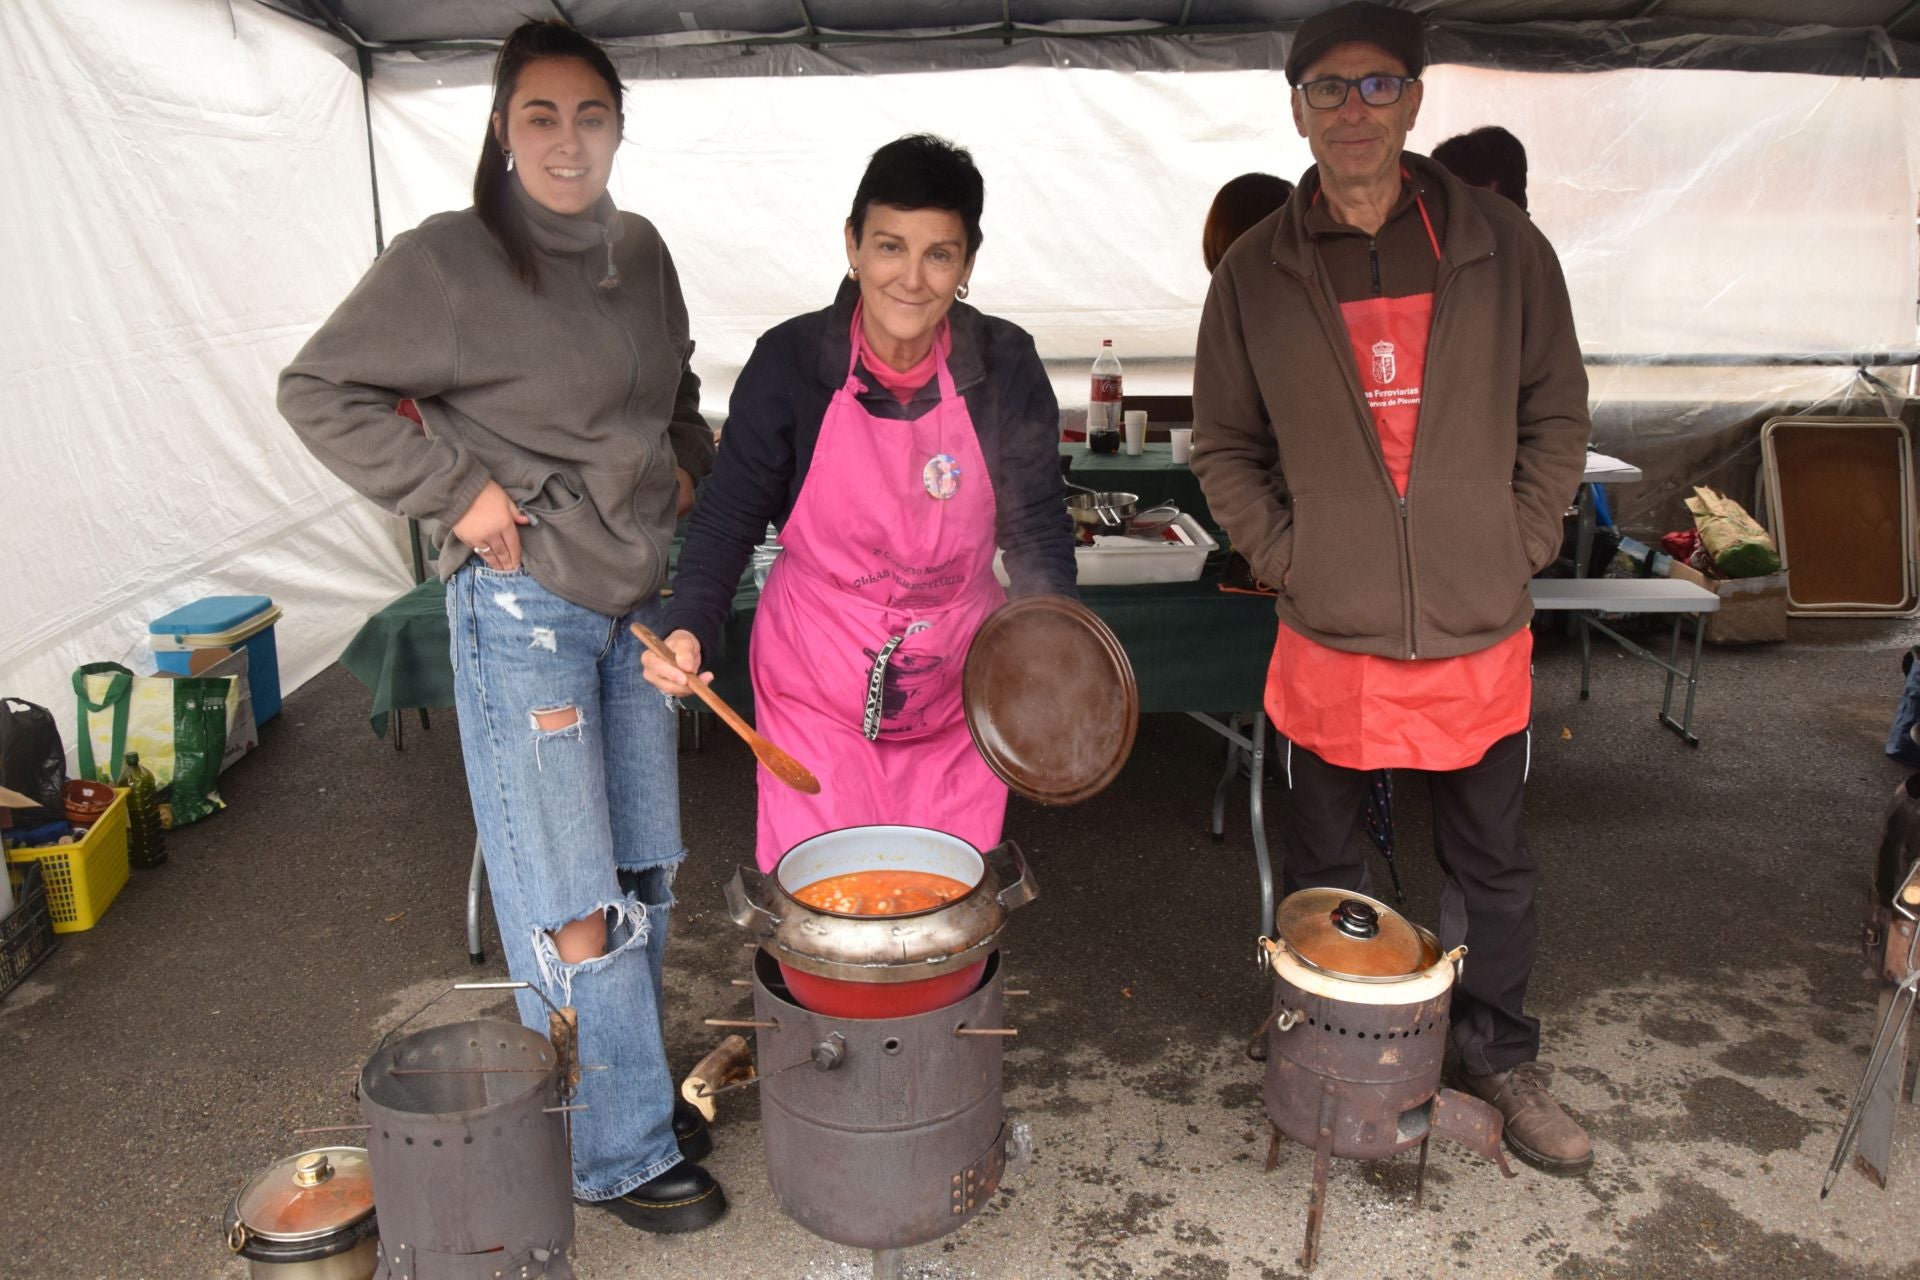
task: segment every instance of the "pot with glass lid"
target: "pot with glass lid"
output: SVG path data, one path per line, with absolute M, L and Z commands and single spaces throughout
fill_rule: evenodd
M 1418 1145 L 1423 1178 L 1427 1138 L 1435 1135 L 1455 1141 L 1508 1169 L 1499 1146 L 1502 1128 L 1499 1112 L 1480 1100 L 1439 1086 L 1447 1041 L 1451 996 L 1467 951 L 1463 945 L 1444 952 L 1434 935 L 1375 899 L 1347 890 L 1319 887 L 1290 894 L 1276 911 L 1276 937 L 1259 940 L 1275 976 L 1274 1005 L 1267 1024 L 1268 1052 L 1262 1100 L 1274 1130 L 1267 1168 L 1275 1167 L 1283 1135 L 1314 1150 L 1316 1159 L 1303 1266 L 1313 1266 L 1330 1157 L 1381 1160 Z
M 232 1252 L 248 1260 L 250 1280 L 370 1280 L 376 1270 L 378 1242 L 370 1167 L 365 1149 L 341 1146 L 310 1150 L 281 1160 L 251 1179 L 236 1195 L 224 1215 L 225 1239 Z

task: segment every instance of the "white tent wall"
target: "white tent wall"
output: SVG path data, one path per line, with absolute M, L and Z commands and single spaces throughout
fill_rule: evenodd
M 360 88 L 331 37 L 254 5 L 214 0 L 11 0 L 0 7 L 0 112 L 12 140 L 0 201 L 0 270 L 9 304 L 0 316 L 0 383 L 8 393 L 0 456 L 5 559 L 0 692 L 51 706 L 73 748 L 71 671 L 81 662 L 111 660 L 149 671 L 148 621 L 183 603 L 212 594 L 269 594 L 286 611 L 277 633 L 283 681 L 289 689 L 327 666 L 368 613 L 408 585 L 397 522 L 355 497 L 312 461 L 273 409 L 275 375 L 373 256 L 372 205 Z
M 947 134 L 972 148 L 987 178 L 986 233 L 971 300 L 1033 331 L 1069 415 L 1085 403 L 1085 366 L 1107 336 L 1126 360 L 1130 393 L 1187 393 L 1194 335 L 1206 288 L 1198 237 L 1212 195 L 1226 178 L 1256 168 L 1294 178 L 1312 161 L 1292 122 L 1280 72 L 1222 69 L 1201 50 L 1187 70 L 1113 70 L 1119 51 L 1106 46 L 1099 68 L 1056 64 L 854 76 L 835 57 L 782 48 L 783 76 L 629 80 L 628 141 L 615 168 L 615 200 L 652 217 L 675 252 L 694 323 L 706 410 L 718 422 L 732 381 L 758 333 L 787 316 L 824 305 L 844 264 L 838 233 L 865 157 L 879 143 L 912 129 Z M 1585 348 L 1604 358 L 1726 357 L 1910 349 L 1915 339 L 1914 118 L 1920 82 L 1668 68 L 1553 74 L 1441 65 L 1427 71 L 1426 103 L 1409 145 L 1423 151 L 1463 129 L 1500 122 L 1529 146 L 1531 212 L 1561 252 Z M 1651 484 L 1623 493 L 1627 514 L 1658 525 L 1681 519 L 1676 497 L 1699 478 L 1749 486 L 1753 419 L 1773 406 L 1837 408 L 1858 384 L 1852 368 L 1597 366 L 1593 371 L 1598 440 L 1649 465 Z M 372 108 L 388 232 L 464 201 L 486 113 L 485 57 L 378 58 Z

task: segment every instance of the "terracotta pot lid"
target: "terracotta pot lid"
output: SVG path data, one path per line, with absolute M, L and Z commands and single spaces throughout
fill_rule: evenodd
M 1299 890 L 1283 899 L 1277 913 L 1277 931 L 1281 940 L 1303 963 L 1328 975 L 1376 981 L 1392 980 L 1421 973 L 1439 960 L 1439 949 L 1432 936 L 1383 903 L 1355 892 L 1330 887 Z
M 1045 805 L 1071 805 L 1097 795 L 1118 775 L 1130 753 L 1137 729 L 1139 700 L 1137 684 L 1124 648 L 1108 626 L 1083 604 L 1059 596 L 1034 595 L 1007 602 L 985 620 L 969 647 L 963 675 L 963 702 L 970 735 L 987 764 L 1013 791 Z

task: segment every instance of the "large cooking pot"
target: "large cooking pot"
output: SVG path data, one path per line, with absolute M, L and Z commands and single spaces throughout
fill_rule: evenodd
M 1009 841 L 984 854 L 959 836 L 908 825 L 867 825 L 823 833 L 792 847 L 768 875 L 740 866 L 726 888 L 730 915 L 776 960 L 792 994 L 805 1007 L 837 1017 L 864 1018 L 906 1016 L 944 1007 L 974 991 L 1010 911 L 1037 896 L 1037 887 L 1017 845 Z M 971 887 L 965 894 L 933 909 L 887 916 L 851 915 L 808 906 L 793 895 L 812 884 L 842 874 L 893 868 L 944 875 Z
M 224 1232 L 229 1249 L 247 1259 L 251 1280 L 371 1280 L 379 1258 L 372 1180 L 366 1150 L 350 1147 L 330 1147 L 303 1152 L 280 1161 L 254 1177 L 235 1196 L 224 1216 Z

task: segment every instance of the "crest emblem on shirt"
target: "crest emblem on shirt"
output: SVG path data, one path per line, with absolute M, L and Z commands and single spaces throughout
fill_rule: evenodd
M 1396 373 L 1395 348 L 1393 342 L 1382 340 L 1372 345 L 1371 350 L 1372 357 L 1371 368 L 1373 379 L 1380 385 L 1390 385 L 1394 381 Z

